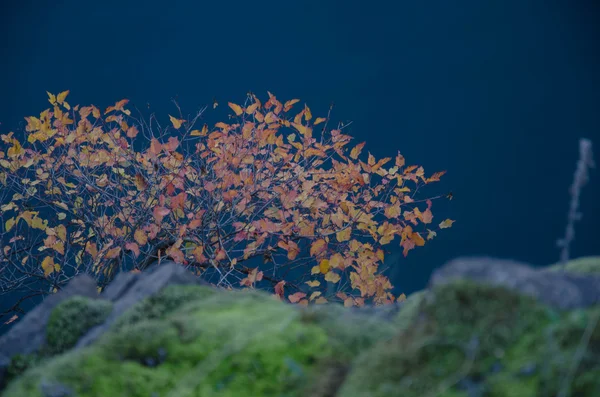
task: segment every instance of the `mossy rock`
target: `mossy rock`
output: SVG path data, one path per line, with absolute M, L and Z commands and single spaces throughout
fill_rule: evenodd
M 393 338 L 379 343 L 356 359 L 337 397 L 420 397 L 424 396 L 465 397 L 475 395 L 496 397 L 539 396 L 555 396 L 563 383 L 568 381 L 575 352 L 586 327 L 600 308 L 561 313 L 546 307 L 529 298 L 500 287 L 481 285 L 461 281 L 438 287 L 426 295 L 418 310 L 419 316 Z M 584 396 L 600 396 L 600 326 L 592 334 L 581 364 L 576 368 L 568 385 L 571 395 Z
M 545 270 L 549 271 L 560 271 L 564 269 L 566 271 L 581 274 L 600 274 L 600 256 L 588 256 L 570 260 L 564 266 L 559 263 L 552 265 Z
M 284 303 L 265 293 L 257 291 L 219 291 L 205 286 L 181 285 L 169 287 L 131 308 L 96 342 L 85 348 L 67 352 L 29 370 L 7 387 L 5 396 L 41 396 L 41 384 L 62 385 L 80 397 L 119 395 L 128 396 L 237 396 L 266 396 L 289 397 L 311 395 L 324 397 L 341 383 L 352 359 L 363 349 L 386 337 L 393 335 L 393 329 L 377 332 L 376 327 L 365 322 L 355 323 L 336 304 L 313 311 Z M 347 327 L 335 328 L 335 318 Z
M 75 346 L 80 337 L 93 327 L 103 322 L 108 316 L 112 308 L 112 303 L 108 301 L 92 299 L 80 296 L 74 296 L 58 304 L 51 313 L 46 330 L 46 342 L 39 351 L 25 355 L 18 354 L 11 358 L 4 382 L 9 382 L 31 368 L 45 362 L 51 357 L 62 353 Z
M 43 349 L 43 352 L 48 355 L 54 355 L 59 354 L 75 346 L 78 340 L 88 331 L 93 327 L 104 322 L 109 315 L 112 309 L 112 302 L 101 299 L 93 299 L 81 296 L 74 296 L 60 303 L 52 312 L 46 330 L 46 345 Z

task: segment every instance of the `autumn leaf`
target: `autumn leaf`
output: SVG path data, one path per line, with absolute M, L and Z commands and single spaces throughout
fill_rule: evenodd
M 330 271 L 325 275 L 325 280 L 332 283 L 338 283 L 340 280 L 340 276 L 336 272 Z
M 330 260 L 324 259 L 320 261 L 319 266 L 320 273 L 325 274 L 329 271 L 330 268 L 329 261 Z
M 318 280 L 314 280 L 312 281 L 308 281 L 304 283 L 308 284 L 311 287 L 316 287 L 320 286 L 320 282 Z
M 439 224 L 440 229 L 450 228 L 455 221 L 456 220 L 445 219 L 447 220 L 445 220 Z
M 284 112 L 288 112 L 295 103 L 299 102 L 299 99 L 293 99 L 285 102 L 283 108 Z
M 135 176 L 135 184 L 136 188 L 140 191 L 144 191 L 148 186 L 148 184 L 143 176 L 139 173 L 138 172 Z
M 297 303 L 301 299 L 305 297 L 306 297 L 306 293 L 299 292 L 289 295 L 288 296 L 289 301 L 292 303 Z
M 16 314 L 12 316 L 9 320 L 4 323 L 6 325 L 10 324 L 18 319 L 18 314 L 17 316 Z
M 286 282 L 282 280 L 276 284 L 274 288 L 275 290 L 275 294 L 282 298 L 283 298 L 284 294 L 284 287 L 286 284 Z
M 16 223 L 15 218 L 11 218 L 7 220 L 5 224 L 5 228 L 6 232 L 10 231 L 15 224 Z
M 202 129 L 203 130 L 192 130 L 190 133 L 191 136 L 206 136 L 208 132 L 208 125 L 205 123 Z
M 178 119 L 170 115 L 169 116 L 170 120 L 172 124 L 175 129 L 179 129 L 181 126 L 186 120 L 182 119 Z
M 132 139 L 136 137 L 139 132 L 139 131 L 136 126 L 132 126 L 130 127 L 129 127 L 126 133 L 126 136 Z
M 305 120 L 307 121 L 311 120 L 312 116 L 312 114 L 310 110 L 306 104 L 305 103 L 304 114 Z
M 313 301 L 314 300 L 322 294 L 322 292 L 320 291 L 316 291 L 312 293 L 309 299 L 309 300 Z
M 245 111 L 239 105 L 229 102 L 228 103 L 229 107 L 235 112 L 236 116 L 240 116 Z
M 47 91 L 47 96 L 48 94 L 50 104 L 55 105 L 56 103 L 56 96 Z
M 350 157 L 355 160 L 357 159 L 366 143 L 366 141 L 355 146 L 351 151 Z
M 135 241 L 140 245 L 142 245 L 142 246 L 146 244 L 148 240 L 146 233 L 142 230 L 139 229 L 135 231 L 134 236 Z
M 44 276 L 47 277 L 52 273 L 56 271 L 57 272 L 61 271 L 60 270 L 60 265 L 54 263 L 54 261 L 52 257 L 49 256 L 45 257 L 41 264 L 41 266 L 44 272 Z
M 252 115 L 257 109 L 259 105 L 259 103 L 257 102 L 247 107 L 245 111 L 247 114 Z
M 310 255 L 316 257 L 320 255 L 326 248 L 327 244 L 325 240 L 323 239 L 319 239 L 314 241 L 311 245 L 310 251 Z
M 140 255 L 139 246 L 135 243 L 130 242 L 125 245 L 125 248 L 129 250 L 134 252 L 136 258 L 137 257 Z
M 153 214 L 158 223 L 162 222 L 163 218 L 169 214 L 170 212 L 171 211 L 167 208 L 162 206 L 156 206 L 153 211 Z
M 344 229 L 336 233 L 336 237 L 339 242 L 342 242 L 350 240 L 352 231 L 352 228 L 350 227 L 345 227 Z

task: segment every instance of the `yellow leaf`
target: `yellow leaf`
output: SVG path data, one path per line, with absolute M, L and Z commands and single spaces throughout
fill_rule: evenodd
M 56 100 L 59 104 L 63 104 L 63 103 L 70 91 L 68 90 L 62 92 L 57 95 Z
M 58 225 L 55 229 L 56 234 L 58 238 L 62 241 L 66 241 L 66 232 L 67 234 L 66 227 L 63 225 Z
M 433 239 L 433 238 L 438 235 L 437 234 L 436 232 L 429 229 L 427 229 L 428 233 L 427 238 L 427 240 Z
M 306 104 L 305 105 L 305 109 L 304 117 L 305 115 L 305 120 L 308 121 L 312 118 L 312 114 L 310 110 Z
M 331 268 L 343 268 L 344 264 L 344 259 L 342 255 L 338 253 L 335 253 L 330 259 L 330 263 L 329 263 Z
M 179 129 L 181 127 L 182 123 L 186 121 L 187 120 L 182 119 L 178 119 L 170 115 L 169 116 L 170 120 L 175 129 Z
M 304 282 L 307 284 L 311 287 L 316 287 L 320 286 L 320 282 L 317 280 L 312 281 Z
M 205 123 L 202 129 L 203 130 L 195 130 L 191 131 L 190 135 L 193 136 L 206 136 L 208 132 L 208 125 Z
M 352 228 L 351 227 L 347 227 L 344 229 L 336 233 L 336 237 L 339 242 L 348 241 L 351 237 Z
M 48 96 L 49 98 L 49 102 L 53 105 L 57 104 L 56 103 L 56 96 L 47 91 Z
M 64 249 L 64 243 L 62 242 L 56 242 L 52 247 L 54 250 L 62 255 L 64 255 L 65 254 Z
M 237 116 L 240 116 L 244 111 L 241 106 L 238 105 L 230 102 L 228 102 L 229 107 L 234 111 Z
M 138 228 L 134 234 L 134 238 L 137 243 L 142 246 L 146 244 L 148 239 L 146 234 L 143 230 L 139 230 Z
M 15 218 L 11 218 L 6 221 L 5 226 L 6 232 L 10 231 L 15 224 L 16 223 Z
M 319 264 L 319 269 L 322 274 L 327 274 L 330 268 L 329 264 L 329 260 L 325 259 L 323 259 Z
M 53 201 L 52 203 L 61 208 L 65 210 L 68 210 L 68 206 L 65 204 L 57 201 Z
M 317 125 L 327 120 L 326 119 L 326 118 L 319 117 L 318 119 L 317 117 L 314 123 L 314 125 Z
M 316 265 L 318 266 L 313 266 L 311 269 L 311 275 L 318 274 L 320 273 L 320 266 Z
M 446 228 L 450 228 L 455 221 L 456 220 L 445 219 L 447 220 L 445 220 L 439 224 L 439 227 L 442 229 Z
M 325 276 L 325 280 L 334 284 L 340 281 L 340 277 L 336 272 L 330 271 Z
M 41 264 L 41 266 L 44 271 L 44 276 L 46 277 L 50 275 L 55 269 L 55 265 L 53 261 L 53 257 L 48 256 L 46 257 L 45 257 Z
M 315 299 L 321 295 L 321 292 L 320 291 L 316 291 L 312 293 L 309 299 L 311 300 L 311 301 Z

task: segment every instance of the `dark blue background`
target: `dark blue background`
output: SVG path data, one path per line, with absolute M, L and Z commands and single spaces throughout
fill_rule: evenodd
M 248 90 L 265 100 L 267 89 L 282 99 L 299 98 L 310 106 L 315 115 L 325 115 L 331 101 L 335 102 L 334 120 L 354 122 L 347 131 L 378 158 L 395 155 L 399 149 L 409 164 L 423 165 L 427 174 L 446 169 L 449 173 L 423 195 L 453 190 L 455 199 L 449 202 L 436 201 L 433 208 L 435 224 L 449 217 L 457 222 L 424 247 L 411 251 L 407 259 L 392 254 L 386 262 L 397 267 L 391 282 L 401 291 L 407 293 L 424 287 L 433 269 L 456 256 L 479 254 L 518 259 L 537 265 L 553 264 L 560 257 L 554 241 L 564 234 L 570 186 L 577 159 L 579 137 L 591 138 L 600 154 L 600 62 L 597 5 L 589 1 L 365 1 L 175 1 L 4 1 L 0 13 L 0 35 L 2 42 L 0 85 L 0 134 L 24 128 L 23 116 L 36 115 L 49 106 L 45 90 L 55 93 L 70 89 L 69 103 L 106 107 L 125 97 L 142 109 L 149 105 L 164 120 L 176 111 L 170 100 L 176 97 L 186 115 L 216 98 L 222 103 L 243 101 Z M 583 220 L 577 224 L 573 256 L 599 254 L 600 180 L 596 169 L 582 195 Z M 217 117 L 209 114 L 211 124 L 224 118 L 225 110 Z M 388 248 L 399 251 L 398 242 Z

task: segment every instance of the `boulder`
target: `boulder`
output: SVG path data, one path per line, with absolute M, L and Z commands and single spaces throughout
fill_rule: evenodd
M 526 264 L 510 260 L 504 260 L 487 257 L 467 257 L 453 260 L 434 272 L 429 282 L 430 288 L 458 280 L 471 280 L 476 282 L 505 287 L 523 294 L 529 295 L 550 306 L 562 309 L 571 309 L 588 307 L 600 303 L 600 274 L 564 271 L 551 271 L 534 268 Z
M 90 330 L 88 333 L 79 340 L 76 346 L 78 348 L 84 347 L 90 344 L 106 331 L 113 323 L 119 317 L 131 307 L 142 300 L 155 294 L 167 286 L 172 285 L 188 285 L 192 284 L 203 285 L 209 285 L 205 281 L 189 272 L 185 268 L 170 261 L 165 261 L 159 266 L 147 272 L 139 273 L 124 273 L 118 274 L 114 281 L 108 285 L 101 297 L 112 302 L 113 306 L 112 310 L 106 321 Z
M 519 280 L 513 282 L 501 268 L 507 261 L 486 258 L 478 261 L 491 265 L 488 271 L 468 260 L 458 259 L 434 275 L 427 289 L 411 295 L 403 302 L 386 308 L 349 309 L 334 303 L 304 307 L 285 303 L 268 293 L 248 289 L 227 291 L 205 285 L 182 267 L 170 263 L 149 273 L 117 277 L 102 295 L 102 301 L 110 305 L 110 314 L 102 317 L 102 323 L 81 337 L 71 338 L 46 359 L 29 365 L 8 386 L 2 396 L 72 396 L 84 397 L 107 396 L 298 397 L 398 397 L 555 396 L 565 392 L 575 396 L 600 396 L 600 306 L 588 298 L 586 283 L 572 282 L 571 278 L 595 276 L 563 272 L 557 282 L 568 282 L 570 304 L 562 305 L 552 296 L 536 290 L 550 271 L 539 271 L 515 262 L 509 266 Z M 81 297 L 53 309 L 52 319 L 72 319 L 73 308 L 84 306 L 90 312 Z M 73 349 L 73 339 L 79 340 Z

